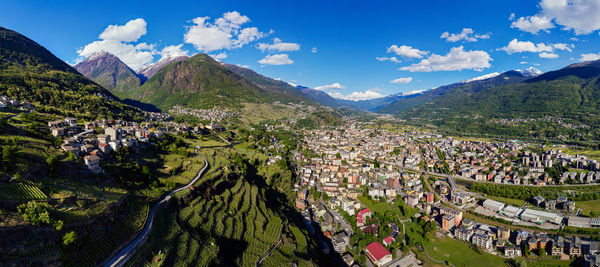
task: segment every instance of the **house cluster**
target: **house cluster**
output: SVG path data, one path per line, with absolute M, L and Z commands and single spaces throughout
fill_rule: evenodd
M 85 163 L 90 170 L 95 173 L 103 172 L 100 166 L 100 161 L 109 156 L 111 151 L 115 151 L 122 147 L 130 147 L 135 148 L 141 143 L 148 142 L 152 136 L 160 138 L 166 129 L 153 129 L 153 125 L 149 123 L 144 125 L 138 123 L 118 120 L 105 120 L 89 122 L 79 126 L 75 118 L 66 118 L 63 120 L 59 120 L 47 122 L 52 134 L 56 138 L 64 138 L 61 147 L 63 151 L 74 154 L 77 157 L 83 157 Z M 104 133 L 97 133 L 101 128 Z
M 599 253 L 598 248 L 599 243 L 588 238 L 555 236 L 543 233 L 530 232 L 521 230 L 517 231 L 512 231 L 506 227 L 500 227 L 492 226 L 474 221 L 469 219 L 464 219 L 457 221 L 448 214 L 461 214 L 461 212 L 441 205 L 438 212 L 441 220 L 442 229 L 452 234 L 455 239 L 470 243 L 489 252 L 497 249 L 503 252 L 506 257 L 520 257 L 525 250 L 532 251 L 542 248 L 549 255 L 564 257 L 580 257 L 584 255 L 595 255 Z
M 226 119 L 238 116 L 239 112 L 232 111 L 228 110 L 219 109 L 215 107 L 211 109 L 197 109 L 189 108 L 178 105 L 172 107 L 168 112 L 171 114 L 188 115 L 196 117 L 202 120 L 217 121 L 222 121 Z
M 559 196 L 558 198 L 554 199 L 545 199 L 541 196 L 536 196 L 533 200 L 534 204 L 538 205 L 537 206 L 545 208 L 547 210 L 555 211 L 559 210 L 560 211 L 571 212 L 575 210 L 576 206 L 574 201 L 570 201 L 566 196 Z
M 187 132 L 191 130 L 185 125 L 172 122 L 164 122 L 159 126 L 153 122 L 146 122 L 142 123 L 118 120 L 106 120 L 92 121 L 80 125 L 75 118 L 66 118 L 64 119 L 47 122 L 52 136 L 56 138 L 62 138 L 62 150 L 68 153 L 72 153 L 77 157 L 82 157 L 86 165 L 92 172 L 97 173 L 103 172 L 100 166 L 101 161 L 110 156 L 111 151 L 116 151 L 122 147 L 126 147 L 137 148 L 140 144 L 149 142 L 151 137 L 160 138 L 166 133 Z
M 21 102 L 15 99 L 5 96 L 0 96 L 0 108 L 8 108 L 10 107 L 19 109 L 24 110 L 29 110 L 33 108 L 31 104 L 27 102 Z

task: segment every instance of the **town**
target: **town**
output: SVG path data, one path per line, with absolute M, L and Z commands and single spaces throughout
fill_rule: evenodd
M 410 130 L 402 132 L 379 129 L 374 125 L 349 120 L 343 127 L 304 131 L 304 145 L 293 154 L 298 166 L 299 182 L 295 185 L 298 192 L 296 207 L 303 211 L 307 225 L 312 226 L 329 238 L 335 252 L 341 255 L 347 265 L 351 265 L 363 255 L 375 266 L 397 266 L 399 262 L 419 264 L 412 252 L 401 258 L 394 250 L 402 246 L 404 234 L 398 235 L 398 222 L 388 214 L 379 214 L 382 218 L 374 220 L 372 206 L 400 203 L 416 210 L 413 222 L 435 222 L 438 234 L 451 236 L 456 240 L 489 253 L 511 258 L 534 252 L 566 259 L 581 257 L 592 266 L 599 261 L 597 241 L 580 235 L 557 235 L 556 231 L 563 228 L 584 229 L 600 228 L 600 220 L 595 213 L 581 214 L 582 210 L 565 194 L 552 199 L 546 199 L 540 195 L 525 200 L 518 206 L 501 202 L 501 198 L 492 198 L 481 191 L 471 190 L 475 185 L 483 188 L 525 185 L 532 187 L 553 186 L 558 188 L 594 186 L 600 179 L 600 162 L 581 155 L 569 155 L 554 147 L 542 147 L 511 140 L 502 142 L 461 140 L 426 131 Z M 361 241 L 350 238 L 360 230 L 361 238 L 374 240 L 361 251 L 352 248 Z

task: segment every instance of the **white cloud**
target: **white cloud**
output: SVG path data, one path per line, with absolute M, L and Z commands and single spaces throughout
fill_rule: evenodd
M 182 56 L 187 56 L 189 55 L 189 51 L 182 48 L 184 44 L 181 44 L 177 45 L 172 45 L 164 47 L 159 53 L 162 57 L 161 59 L 166 58 L 174 58 Z
M 311 50 L 312 53 L 317 53 L 318 51 L 317 47 L 313 47 Z
M 479 39 L 488 39 L 490 38 L 490 34 L 474 34 L 474 31 L 470 28 L 463 28 L 461 32 L 456 34 L 454 33 L 450 34 L 449 32 L 444 32 L 440 37 L 440 38 L 445 39 L 450 42 L 464 41 L 471 42 L 475 42 Z
M 278 38 L 274 38 L 272 44 L 263 43 L 259 43 L 258 46 L 258 50 L 259 48 L 262 52 L 269 51 L 296 51 L 300 50 L 300 45 L 296 43 L 287 43 L 283 42 Z
M 277 54 L 273 55 L 268 55 L 264 58 L 258 61 L 260 64 L 267 65 L 282 65 L 293 64 L 294 62 L 295 61 L 291 60 L 287 54 Z
M 589 53 L 587 54 L 581 54 L 580 61 L 592 61 L 599 60 L 600 58 L 600 53 Z
M 588 34 L 596 30 L 600 29 L 600 1 L 596 0 L 541 0 L 538 6 L 542 9 L 539 13 L 533 16 L 529 16 L 525 18 L 521 17 L 518 21 L 522 21 L 521 27 L 516 27 L 522 30 L 534 33 L 540 30 L 544 30 L 554 27 L 552 22 L 557 24 L 563 26 L 562 30 L 573 30 L 576 35 Z
M 515 13 L 511 13 L 509 17 L 509 21 L 513 21 L 514 20 L 516 16 Z
M 519 62 L 519 64 L 528 64 L 528 62 L 526 61 L 523 61 Z
M 512 39 L 508 45 L 499 49 L 504 51 L 510 54 L 514 53 L 531 52 L 535 53 L 542 52 L 553 52 L 553 45 L 547 45 L 543 43 L 534 44 L 533 42 L 527 41 L 520 41 L 516 39 Z
M 403 46 L 392 45 L 387 49 L 387 53 L 394 53 L 399 56 L 410 58 L 422 58 L 430 52 L 427 51 L 422 51 L 418 49 L 414 48 L 410 46 L 402 45 Z
M 411 82 L 412 81 L 412 77 L 404 77 L 402 78 L 398 78 L 390 81 L 390 83 L 399 84 L 407 84 Z
M 394 57 L 377 57 L 375 58 L 379 61 L 389 61 L 397 63 L 401 63 L 402 61 L 398 59 L 399 58 L 392 56 Z
M 76 61 L 80 61 L 94 53 L 103 51 L 115 55 L 131 68 L 137 70 L 146 64 L 151 63 L 154 59 L 154 54 L 158 53 L 155 49 L 155 44 L 140 43 L 134 44 L 140 37 L 146 34 L 146 23 L 142 18 L 131 20 L 124 25 L 109 25 L 99 36 L 101 40 L 97 40 L 84 46 L 84 47 L 77 50 L 79 56 Z
M 536 16 L 521 17 L 517 20 L 511 23 L 511 28 L 518 28 L 519 30 L 535 34 L 541 31 L 550 32 L 547 30 L 555 27 L 550 18 L 544 17 L 545 16 L 534 15 Z
M 320 90 L 324 90 L 339 89 L 343 89 L 347 88 L 339 83 L 332 83 L 334 84 L 319 86 L 318 86 L 313 89 Z
M 546 44 L 542 43 L 535 44 L 529 41 L 520 41 L 516 39 L 512 39 L 507 46 L 497 49 L 502 50 L 509 54 L 526 52 L 539 53 L 538 56 L 542 58 L 546 58 L 551 59 L 560 57 L 555 53 L 552 52 L 555 50 L 565 50 L 571 52 L 574 46 L 573 44 L 569 45 L 564 43 Z
M 564 43 L 557 43 L 552 45 L 553 48 L 559 50 L 565 50 L 571 52 L 572 52 L 572 48 L 575 46 L 573 44 L 569 45 L 568 45 Z
M 98 37 L 103 40 L 107 40 L 123 42 L 133 42 L 138 40 L 139 38 L 147 33 L 146 28 L 147 24 L 145 20 L 141 18 L 128 21 L 125 25 L 109 25 Z
M 234 24 L 239 25 L 243 24 L 250 21 L 250 19 L 246 16 L 240 14 L 240 13 L 236 11 L 231 11 L 233 12 L 227 12 L 223 14 L 223 18 L 227 21 L 229 21 Z
M 538 54 L 540 58 L 554 59 L 559 57 L 560 56 L 554 53 L 543 52 L 539 54 Z
M 492 59 L 488 53 L 480 50 L 470 51 L 464 51 L 463 46 L 451 48 L 450 52 L 444 56 L 435 54 L 433 54 L 427 58 L 422 60 L 418 63 L 399 68 L 399 70 L 404 70 L 412 72 L 450 71 L 469 69 L 480 71 L 491 66 L 490 62 Z
M 249 65 L 241 64 L 236 64 L 236 66 L 244 68 L 249 68 L 250 66 Z
M 221 60 L 226 58 L 229 56 L 224 52 L 222 52 L 218 54 L 209 54 L 213 59 L 217 60 Z
M 266 34 L 260 31 L 255 27 L 249 27 L 243 28 L 240 26 L 250 21 L 248 17 L 242 15 L 236 11 L 224 13 L 223 17 L 215 19 L 213 23 L 209 22 L 210 17 L 198 17 L 191 20 L 194 25 L 187 26 L 187 30 L 184 36 L 184 42 L 191 44 L 198 50 L 205 52 L 209 52 L 218 50 L 239 48 L 244 45 L 266 36 Z
M 355 91 L 348 95 L 344 95 L 338 92 L 333 92 L 328 94 L 335 98 L 347 100 L 351 100 L 355 101 L 362 100 L 366 100 L 383 97 L 386 96 L 378 92 L 373 89 L 369 89 L 364 92 L 359 92 Z

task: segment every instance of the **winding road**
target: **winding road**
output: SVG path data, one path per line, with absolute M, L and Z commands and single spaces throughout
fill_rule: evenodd
M 204 167 L 200 170 L 195 178 L 186 185 L 182 187 L 172 190 L 164 194 L 162 198 L 158 202 L 153 205 L 148 214 L 148 219 L 147 217 L 146 223 L 143 229 L 134 240 L 124 247 L 117 253 L 108 260 L 107 260 L 103 266 L 108 267 L 123 266 L 132 255 L 134 255 L 137 250 L 147 239 L 152 229 L 154 218 L 157 211 L 163 204 L 168 202 L 171 198 L 171 194 L 181 191 L 197 182 L 200 178 L 208 166 L 208 162 L 204 158 Z

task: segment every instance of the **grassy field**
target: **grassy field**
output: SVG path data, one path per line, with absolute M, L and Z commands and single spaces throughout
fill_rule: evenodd
M 506 266 L 503 258 L 486 253 L 480 254 L 468 246 L 449 237 L 445 237 L 441 239 L 437 239 L 433 242 L 426 243 L 424 246 L 430 256 L 436 260 L 441 261 L 447 261 L 458 267 L 463 266 Z
M 581 214 L 585 215 L 589 215 L 590 211 L 593 211 L 598 215 L 596 216 L 600 215 L 600 200 L 591 200 L 589 201 L 576 201 L 575 203 L 577 208 L 581 208 L 582 210 Z
M 362 204 L 363 204 L 373 212 L 376 212 L 380 214 L 384 214 L 389 211 L 390 211 L 394 212 L 395 211 L 389 207 L 391 206 L 387 204 L 386 200 L 382 200 L 378 202 L 374 200 L 369 200 L 369 199 L 359 195 L 359 199 Z
M 265 104 L 253 103 L 244 103 L 244 107 L 241 113 L 245 114 L 240 120 L 247 123 L 258 123 L 264 120 L 278 120 L 284 118 L 290 118 L 295 115 L 295 111 L 291 109 L 283 108 Z

